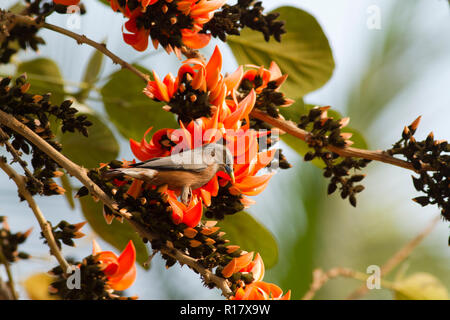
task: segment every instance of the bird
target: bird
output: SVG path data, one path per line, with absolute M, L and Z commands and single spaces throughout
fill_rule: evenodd
M 170 190 L 181 190 L 180 200 L 186 205 L 190 202 L 192 191 L 205 185 L 220 171 L 226 173 L 234 184 L 235 180 L 233 168 L 234 159 L 232 154 L 225 145 L 218 143 L 210 143 L 199 147 L 173 154 L 169 156 L 150 159 L 139 163 L 133 164 L 126 168 L 117 168 L 106 171 L 104 175 L 105 178 L 111 178 L 126 177 L 141 180 L 152 185 L 159 186 L 167 185 Z

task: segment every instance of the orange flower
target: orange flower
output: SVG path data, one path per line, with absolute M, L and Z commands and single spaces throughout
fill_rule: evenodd
M 283 296 L 282 290 L 276 285 L 264 282 L 262 280 L 264 276 L 264 264 L 258 252 L 253 260 L 253 252 L 248 253 L 243 252 L 241 256 L 234 258 L 226 265 L 222 271 L 223 277 L 230 278 L 233 274 L 238 272 L 245 273 L 252 273 L 253 280 L 250 284 L 246 284 L 242 281 L 239 282 L 240 287 L 236 291 L 235 295 L 229 299 L 233 300 L 290 300 L 290 290 Z
M 106 276 L 108 280 L 108 284 L 113 290 L 122 291 L 130 287 L 136 279 L 136 268 L 135 264 L 136 256 L 136 251 L 133 242 L 130 240 L 128 244 L 119 257 L 111 251 L 102 251 L 97 242 L 93 239 L 93 254 L 100 263 L 100 266 L 103 272 Z
M 267 283 L 262 281 L 257 281 L 245 286 L 238 289 L 233 297 L 230 298 L 230 300 L 290 300 L 291 293 L 290 289 L 284 296 L 281 289 L 276 285 L 271 283 Z
M 212 105 L 217 106 L 221 105 L 224 101 L 226 92 L 226 88 L 224 80 L 221 74 L 222 62 L 222 56 L 220 51 L 217 46 L 207 65 L 199 59 L 191 59 L 184 61 L 178 72 L 176 79 L 169 73 L 162 82 L 157 74 L 153 71 L 154 81 L 149 81 L 147 86 L 144 90 L 145 94 L 152 99 L 166 102 L 170 102 L 174 95 L 179 91 L 183 92 L 186 88 L 186 82 L 189 82 L 193 90 L 198 90 L 209 93 L 209 101 Z
M 264 264 L 258 252 L 253 260 L 254 252 L 249 253 L 245 253 L 239 257 L 233 259 L 223 268 L 222 274 L 225 278 L 229 278 L 235 273 L 239 272 L 244 273 L 250 273 L 251 271 L 254 281 L 259 281 L 263 279 L 264 275 Z
M 177 195 L 171 190 L 167 191 L 168 197 L 168 201 L 172 208 L 172 219 L 175 224 L 183 223 L 192 228 L 196 227 L 199 223 L 201 219 L 202 215 L 202 201 L 195 196 L 193 196 L 188 206 L 177 200 Z
M 53 0 L 54 3 L 59 4 L 66 5 L 64 6 L 76 5 L 81 1 L 79 0 Z
M 130 8 L 125 1 L 125 6 L 121 6 L 118 0 L 110 0 L 111 7 L 115 11 L 121 11 L 123 15 L 129 19 L 125 24 L 124 41 L 132 46 L 139 51 L 143 51 L 148 47 L 149 37 L 151 37 L 153 45 L 156 49 L 160 43 L 168 53 L 174 52 L 181 58 L 180 46 L 184 45 L 191 48 L 196 49 L 202 48 L 208 44 L 211 38 L 210 34 L 202 33 L 203 25 L 211 20 L 214 15 L 214 11 L 222 7 L 226 2 L 226 0 L 191 0 L 169 1 L 147 0 L 140 0 L 140 6 Z

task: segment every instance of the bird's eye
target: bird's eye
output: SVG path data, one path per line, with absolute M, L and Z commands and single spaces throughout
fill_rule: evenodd
M 214 148 L 211 152 L 211 157 L 215 157 L 215 151 Z

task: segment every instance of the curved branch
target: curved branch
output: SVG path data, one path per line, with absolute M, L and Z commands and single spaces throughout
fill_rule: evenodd
M 127 69 L 134 73 L 139 77 L 146 82 L 150 81 L 150 76 L 140 71 L 136 68 L 127 62 L 117 56 L 107 49 L 105 44 L 101 44 L 90 39 L 83 35 L 78 34 L 58 26 L 47 23 L 43 23 L 42 27 L 65 35 L 72 38 L 76 40 L 78 44 L 86 44 L 93 47 L 107 56 L 115 63 L 120 65 L 122 68 Z
M 70 266 L 63 256 L 54 238 L 51 226 L 44 216 L 40 209 L 36 203 L 33 197 L 27 189 L 26 184 L 24 178 L 20 175 L 10 166 L 4 161 L 0 160 L 0 167 L 16 184 L 20 195 L 27 201 L 29 206 L 32 210 L 41 228 L 43 234 L 50 248 L 51 253 L 55 256 L 63 270 L 67 270 Z

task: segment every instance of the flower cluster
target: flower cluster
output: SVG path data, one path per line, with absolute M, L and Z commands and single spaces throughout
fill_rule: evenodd
M 229 299 L 233 300 L 290 300 L 290 289 L 284 296 L 281 289 L 274 284 L 263 282 L 262 280 L 264 276 L 264 263 L 258 252 L 254 257 L 254 252 L 242 252 L 242 254 L 238 257 L 233 258 L 221 271 L 222 276 L 226 278 L 234 277 L 237 281 L 235 284 L 236 288 L 234 288 L 235 295 Z M 232 250 L 234 246 L 228 246 L 228 250 Z
M 75 224 L 71 224 L 66 221 L 62 220 L 62 221 L 58 223 L 55 227 L 52 227 L 52 232 L 58 246 L 61 250 L 61 242 L 66 245 L 74 247 L 75 245 L 73 239 L 77 239 L 82 237 L 86 235 L 79 230 L 88 222 L 83 222 Z M 45 239 L 44 234 L 41 231 L 41 238 Z M 44 243 L 48 242 L 44 239 Z
M 93 253 L 81 262 L 73 264 L 79 269 L 72 272 L 79 272 L 79 288 L 70 288 L 67 286 L 68 278 L 72 275 L 68 272 L 64 272 L 60 266 L 54 268 L 49 272 L 56 277 L 55 281 L 49 286 L 49 292 L 65 300 L 98 300 L 135 299 L 137 297 L 123 298 L 114 291 L 121 291 L 125 290 L 131 286 L 135 280 L 136 276 L 136 264 L 135 266 L 136 252 L 133 244 L 131 240 L 119 256 L 110 251 L 103 251 L 94 239 L 93 244 Z
M 421 117 L 418 117 L 412 124 L 404 128 L 401 139 L 392 146 L 394 147 L 386 151 L 392 155 L 403 155 L 413 166 L 419 175 L 418 177 L 412 177 L 415 189 L 420 192 L 426 193 L 425 195 L 414 198 L 413 200 L 423 206 L 435 204 L 441 209 L 442 218 L 450 222 L 450 144 L 445 140 L 435 140 L 433 132 L 431 132 L 424 141 L 417 141 L 414 136 L 420 122 Z
M 349 122 L 350 118 L 334 119 L 327 114 L 330 107 L 326 107 L 316 107 L 310 110 L 308 114 L 301 117 L 298 126 L 301 129 L 307 130 L 311 134 L 308 140 L 308 146 L 314 150 L 306 153 L 304 157 L 305 161 L 311 161 L 315 159 L 321 159 L 325 165 L 323 176 L 331 179 L 328 188 L 328 194 L 331 194 L 340 189 L 340 195 L 342 199 L 348 198 L 351 205 L 356 207 L 357 202 L 356 195 L 364 190 L 364 186 L 360 184 L 355 184 L 362 181 L 365 176 L 361 174 L 351 174 L 351 170 L 360 170 L 366 166 L 371 160 L 352 158 L 348 157 L 342 158 L 337 154 L 326 149 L 329 145 L 341 148 L 354 144 L 350 139 L 353 134 L 341 131 Z
M 263 34 L 265 41 L 269 41 L 270 37 L 274 37 L 276 41 L 280 42 L 282 34 L 286 33 L 284 21 L 278 21 L 279 14 L 275 13 L 263 14 L 264 8 L 262 5 L 262 1 L 246 0 L 238 0 L 235 5 L 224 5 L 221 11 L 220 11 L 215 14 L 213 19 L 204 25 L 204 31 L 211 32 L 212 36 L 220 38 L 222 41 L 226 41 L 227 35 L 240 35 L 240 31 L 245 27 L 247 27 L 260 32 Z
M 270 165 L 277 150 L 265 150 L 266 146 L 260 144 L 260 138 L 269 135 L 268 131 L 256 131 L 250 127 L 250 113 L 254 107 L 263 106 L 273 108 L 275 112 L 279 106 L 289 106 L 293 100 L 286 99 L 278 90 L 286 78 L 274 62 L 269 69 L 259 68 L 252 68 L 246 71 L 241 66 L 233 73 L 225 77 L 221 74 L 222 58 L 220 51 L 216 48 L 209 62 L 205 63 L 198 59 L 189 59 L 183 63 L 176 77 L 168 74 L 162 81 L 154 71 L 154 80 L 149 82 L 143 93 L 151 98 L 168 104 L 163 109 L 177 114 L 181 129 L 161 129 L 154 134 L 148 143 L 146 138 L 151 128 L 145 134 L 140 142 L 130 139 L 130 146 L 135 156 L 142 161 L 171 155 L 175 151 L 186 150 L 212 143 L 224 143 L 233 155 L 235 180 L 233 184 L 228 175 L 218 172 L 210 182 L 194 191 L 190 204 L 185 206 L 177 200 L 178 190 L 168 190 L 167 194 L 174 213 L 174 222 L 178 223 L 183 222 L 184 215 L 197 217 L 190 224 L 200 221 L 203 203 L 207 208 L 207 217 L 222 219 L 225 213 L 233 214 L 254 203 L 245 196 L 253 196 L 263 192 L 274 172 L 258 175 L 260 170 Z M 263 96 L 277 96 L 276 100 L 264 100 Z M 135 181 L 132 186 L 143 183 Z M 228 210 L 222 210 L 225 206 Z
M 215 10 L 219 9 L 227 0 L 134 0 L 110 0 L 111 7 L 115 11 L 120 11 L 128 20 L 125 24 L 124 41 L 139 51 L 144 51 L 148 46 L 150 37 L 154 46 L 156 49 L 160 43 L 169 53 L 175 51 L 177 56 L 181 56 L 180 47 L 185 46 L 195 49 L 201 48 L 207 45 L 212 35 L 201 32 L 204 24 L 211 20 Z
M 110 251 L 102 251 L 98 244 L 94 239 L 93 244 L 93 253 L 94 259 L 100 263 L 100 268 L 107 278 L 107 283 L 113 290 L 120 291 L 125 290 L 131 286 L 135 280 L 136 276 L 136 267 L 135 263 L 136 257 L 136 251 L 133 242 L 130 240 L 127 246 L 119 256 Z
M 37 36 L 38 28 L 34 26 L 17 23 L 8 31 L 8 35 L 0 45 L 0 63 L 5 64 L 9 63 L 13 55 L 17 53 L 19 48 L 24 49 L 30 48 L 34 51 L 38 51 L 38 46 L 46 43 L 41 37 Z M 0 18 L 3 13 L 0 11 Z
M 0 222 L 3 226 L 0 229 L 0 251 L 7 261 L 11 263 L 16 261 L 20 259 L 26 259 L 30 256 L 27 253 L 19 251 L 18 250 L 19 245 L 23 244 L 31 233 L 32 229 L 30 229 L 23 233 L 22 232 L 12 233 L 7 222 L 7 218 L 3 216 L 0 216 Z

